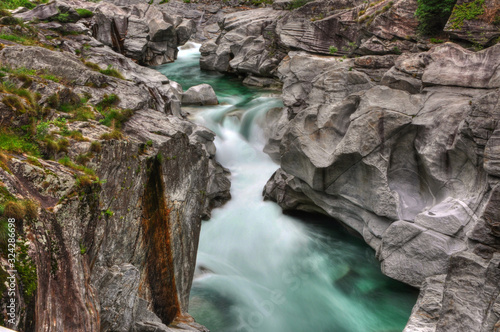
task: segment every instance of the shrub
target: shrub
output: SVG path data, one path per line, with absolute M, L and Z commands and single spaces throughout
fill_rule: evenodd
M 336 53 L 338 50 L 335 46 L 330 46 L 329 49 L 330 54 L 332 54 L 332 55 Z
M 454 6 L 457 0 L 417 0 L 418 6 L 415 15 L 418 19 L 419 23 L 419 31 L 423 34 L 427 34 L 429 35 L 437 33 L 441 31 L 445 25 L 452 12 Z

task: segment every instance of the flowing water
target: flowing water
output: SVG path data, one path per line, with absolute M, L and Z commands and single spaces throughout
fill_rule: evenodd
M 266 182 L 278 167 L 262 150 L 264 143 L 263 135 L 259 127 L 267 110 L 282 105 L 279 96 L 267 91 L 246 87 L 236 78 L 200 71 L 198 47 L 180 51 L 178 61 L 156 68 L 169 78 L 180 83 L 185 90 L 191 86 L 203 83 L 211 84 L 218 96 L 221 105 L 188 109 L 193 120 L 208 127 L 216 132 L 217 160 L 232 171 L 232 198 L 226 205 L 213 211 L 211 221 L 203 222 L 198 253 L 197 270 L 190 297 L 190 315 L 213 332 L 331 332 L 402 331 L 417 297 L 416 291 L 383 275 L 372 250 L 361 240 L 345 232 L 342 228 L 317 225 L 318 216 L 305 217 L 301 220 L 282 214 L 280 207 L 274 203 L 262 201 L 262 190 Z

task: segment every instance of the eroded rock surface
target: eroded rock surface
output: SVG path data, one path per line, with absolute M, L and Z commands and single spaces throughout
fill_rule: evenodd
M 269 140 L 265 149 L 281 166 L 264 188 L 264 197 L 277 201 L 284 210 L 298 210 L 320 213 L 333 217 L 359 233 L 376 252 L 384 274 L 423 290 L 405 331 L 493 331 L 500 318 L 496 309 L 487 303 L 496 303 L 500 288 L 497 283 L 498 227 L 498 181 L 496 143 L 500 109 L 497 64 L 500 46 L 494 46 L 477 53 L 468 51 L 455 44 L 447 43 L 423 53 L 401 55 L 398 59 L 371 56 L 344 60 L 291 51 L 276 70 L 283 83 L 284 110 L 269 113 L 267 129 Z M 378 83 L 375 75 L 382 75 Z
M 3 126 L 19 127 L 30 124 L 30 112 L 43 111 L 44 135 L 50 139 L 39 141 L 42 154 L 60 162 L 31 157 L 16 152 L 2 153 L 0 170 L 1 204 L 7 199 L 33 202 L 37 211 L 19 218 L 16 222 L 20 243 L 29 255 L 24 258 L 34 280 L 19 279 L 23 287 L 17 291 L 18 319 L 12 327 L 21 330 L 72 331 L 207 331 L 187 314 L 190 289 L 194 271 L 201 220 L 209 218 L 211 209 L 221 205 L 229 199 L 229 172 L 215 161 L 214 132 L 183 119 L 181 110 L 182 88 L 157 71 L 141 66 L 88 34 L 61 36 L 52 29 L 68 25 L 43 23 L 38 34 L 48 48 L 10 44 L 0 49 L 0 63 L 9 70 L 1 79 L 9 80 L 16 89 L 24 88 L 37 95 L 36 99 L 19 99 L 22 106 L 9 104 L 5 96 L 12 98 L 11 92 L 1 90 L 0 117 Z M 110 107 L 127 116 L 121 123 L 102 124 Z M 157 31 L 149 30 L 151 41 L 169 33 L 169 27 L 158 21 Z M 29 73 L 22 81 L 13 72 L 23 69 Z M 77 112 L 85 112 L 86 119 L 76 118 Z M 58 46 L 62 51 L 50 50 L 49 46 Z M 91 5 L 109 9 L 109 4 Z M 28 286 L 33 287 L 32 293 L 25 292 Z M 112 14 L 119 14 L 123 11 L 117 8 Z M 61 111 L 63 105 L 71 111 Z M 145 15 L 138 6 L 135 10 Z

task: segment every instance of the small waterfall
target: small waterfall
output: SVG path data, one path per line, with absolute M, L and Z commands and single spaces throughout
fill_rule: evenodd
M 307 331 L 331 332 L 402 331 L 416 299 L 416 293 L 407 287 L 382 275 L 373 251 L 360 240 L 351 236 L 340 228 L 313 225 L 316 217 L 311 216 L 306 222 L 285 215 L 275 203 L 262 201 L 262 189 L 268 179 L 278 167 L 262 150 L 264 143 L 263 133 L 258 125 L 268 110 L 282 105 L 280 98 L 270 92 L 246 87 L 235 79 L 218 74 L 200 72 L 198 64 L 199 55 L 191 49 L 180 52 L 177 62 L 157 68 L 171 79 L 179 81 L 184 89 L 197 84 L 210 83 L 218 95 L 221 105 L 192 109 L 193 119 L 216 132 L 217 160 L 232 171 L 232 199 L 224 206 L 212 212 L 212 220 L 203 223 L 197 261 L 197 269 L 190 297 L 190 312 L 197 321 L 215 332 L 303 332 Z

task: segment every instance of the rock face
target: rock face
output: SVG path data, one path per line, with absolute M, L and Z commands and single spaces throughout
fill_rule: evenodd
M 498 269 L 498 175 L 496 145 L 500 107 L 497 63 L 500 46 L 494 46 L 478 53 L 470 52 L 450 42 L 419 54 L 405 54 L 396 59 L 367 57 L 343 60 L 291 51 L 276 70 L 283 83 L 284 110 L 268 115 L 268 143 L 265 149 L 281 166 L 264 188 L 264 197 L 277 201 L 284 210 L 298 210 L 321 213 L 332 217 L 358 232 L 376 252 L 385 274 L 423 290 L 405 331 L 491 331 L 500 320 L 499 311 L 487 303 L 496 303 L 500 288 L 497 281 Z M 383 75 L 379 83 L 372 79 L 375 75 Z
M 270 9 L 256 9 L 227 15 L 218 23 L 223 32 L 216 41 L 212 40 L 204 44 L 200 50 L 202 57 L 200 61 L 200 65 L 202 69 L 224 72 L 238 72 L 258 75 L 259 76 L 272 76 L 273 73 L 284 54 L 279 51 L 276 42 L 275 26 L 277 18 L 283 14 L 283 12 Z
M 228 171 L 215 161 L 214 133 L 182 118 L 180 107 L 182 93 L 177 84 L 154 70 L 140 66 L 89 35 L 70 35 L 63 38 L 57 35 L 49 41 L 62 50 L 56 51 L 40 47 L 11 44 L 0 49 L 0 63 L 8 69 L 26 68 L 37 74 L 22 82 L 11 73 L 2 75 L 18 88 L 22 86 L 32 93 L 38 93 L 36 109 L 43 110 L 48 128 L 45 134 L 66 143 L 65 151 L 55 151 L 52 158 L 76 161 L 85 158 L 86 169 L 74 163 L 37 159 L 13 152 L 0 154 L 0 205 L 7 199 L 33 201 L 38 211 L 16 219 L 19 243 L 28 255 L 21 256 L 24 268 L 17 277 L 21 287 L 17 293 L 17 321 L 9 327 L 24 331 L 208 331 L 193 320 L 187 312 L 190 289 L 194 271 L 201 220 L 209 218 L 211 209 L 230 199 Z M 107 101 L 130 116 L 121 129 L 122 133 L 113 139 L 105 138 L 115 132 L 115 124 L 110 128 L 101 124 L 103 117 L 96 109 L 105 107 Z M 0 92 L 0 118 L 3 126 L 18 127 L 30 124 L 29 111 L 18 116 L 19 106 L 4 104 L 7 91 Z M 83 102 L 87 103 L 84 109 L 97 120 L 76 120 L 73 114 L 58 110 L 59 105 Z M 74 137 L 63 138 L 60 129 L 52 123 L 64 124 L 66 131 L 74 133 Z M 3 285 L 6 266 L 2 258 L 0 273 Z M 41 37 L 55 33 L 40 26 Z M 116 70 L 115 77 L 106 74 L 109 66 Z M 167 31 L 160 24 L 154 35 Z M 44 79 L 40 73 L 52 75 L 53 80 Z M 91 181 L 83 171 L 96 175 Z M 35 100 L 20 101 L 27 107 Z M 2 298 L 2 314 L 6 306 Z
M 403 51 L 419 52 L 420 50 L 415 40 L 417 24 L 414 14 L 417 5 L 417 1 L 382 1 L 370 4 L 366 2 L 354 0 L 345 0 L 341 1 L 312 1 L 293 11 L 283 10 L 273 10 L 269 8 L 249 10 L 226 15 L 218 21 L 221 31 L 220 36 L 204 43 L 201 50 L 202 56 L 200 64 L 203 69 L 234 73 L 250 74 L 267 77 L 278 76 L 276 70 L 281 60 L 292 50 L 303 50 L 311 53 L 328 54 L 332 52 L 342 55 L 376 55 L 399 54 Z M 283 8 L 287 5 L 276 4 L 275 9 Z
M 98 4 L 75 0 L 64 2 L 58 1 L 45 5 L 41 5 L 31 11 L 15 15 L 25 20 L 37 19 L 42 20 L 57 20 L 58 13 L 68 13 L 72 21 L 77 21 L 79 17 L 74 8 L 84 8 L 94 12 L 93 17 L 85 22 L 91 28 L 93 37 L 114 50 L 125 55 L 141 64 L 150 65 L 158 65 L 174 61 L 177 56 L 177 47 L 186 43 L 195 31 L 195 24 L 191 20 L 176 16 L 172 16 L 168 12 L 162 11 L 157 7 L 144 3 L 138 3 L 132 6 L 120 7 L 108 2 L 102 2 Z
M 444 29 L 447 32 L 455 38 L 462 39 L 481 46 L 490 46 L 493 42 L 500 37 L 500 21 L 498 18 L 500 14 L 500 9 L 497 1 L 493 0 L 475 1 L 458 0 L 455 5 L 452 13 Z M 475 12 L 475 16 L 470 14 Z

